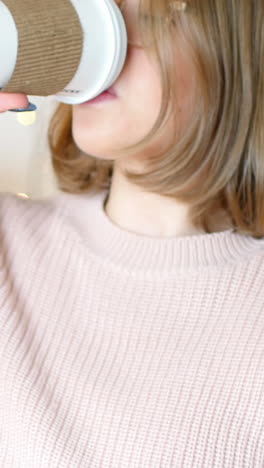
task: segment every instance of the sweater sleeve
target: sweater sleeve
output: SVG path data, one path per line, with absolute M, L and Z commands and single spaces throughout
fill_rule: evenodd
M 23 295 L 28 295 L 27 301 L 31 299 L 28 291 L 32 290 L 39 279 L 45 277 L 45 267 L 43 261 L 48 255 L 54 256 L 55 243 L 59 241 L 56 232 L 56 223 L 59 219 L 53 199 L 43 199 L 35 200 L 22 198 L 15 194 L 9 193 L 2 193 L 0 196 L 0 308 L 4 314 L 6 301 L 16 301 L 19 296 L 19 302 L 23 303 Z
M 11 258 L 15 256 L 21 258 L 25 259 L 27 255 L 34 255 L 34 251 L 41 243 L 45 243 L 45 238 L 51 240 L 54 225 L 57 219 L 56 212 L 56 208 L 54 204 L 54 199 L 26 199 L 12 193 L 5 192 L 0 194 L 0 252 L 2 260 L 6 256 Z

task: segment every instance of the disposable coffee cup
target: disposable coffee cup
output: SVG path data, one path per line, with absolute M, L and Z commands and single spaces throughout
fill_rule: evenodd
M 21 93 L 34 96 L 54 96 L 56 100 L 69 104 L 79 104 L 94 98 L 109 88 L 116 81 L 122 70 L 125 62 L 127 51 L 127 33 L 124 19 L 120 10 L 114 0 L 6 0 L 0 1 L 0 91 L 7 93 Z

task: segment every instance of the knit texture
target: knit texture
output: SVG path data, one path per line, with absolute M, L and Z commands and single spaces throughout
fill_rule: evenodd
M 227 231 L 183 237 L 159 238 L 140 235 L 125 230 L 113 223 L 104 211 L 103 205 L 107 191 L 96 194 L 75 195 L 60 193 L 52 198 L 40 200 L 23 199 L 13 194 L 3 193 L 0 199 L 0 468 L 210 468 L 264 468 L 264 241 Z

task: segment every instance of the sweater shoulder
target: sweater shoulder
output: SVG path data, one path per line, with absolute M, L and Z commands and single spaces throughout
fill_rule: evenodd
M 14 193 L 6 192 L 2 192 L 0 195 L 0 226 L 1 230 L 7 230 L 14 228 L 14 227 L 23 229 L 24 228 L 30 229 L 30 226 L 42 221 L 49 221 L 57 215 L 60 205 L 57 201 L 59 197 L 40 199 L 25 198 Z
M 9 192 L 4 192 L 0 194 L 0 252 L 1 257 L 5 251 L 10 250 L 12 254 L 16 254 L 16 251 L 23 249 L 24 253 L 30 254 L 32 247 L 37 246 L 52 240 L 54 230 L 60 219 L 60 214 L 63 206 L 60 202 L 60 194 L 50 198 L 38 199 L 25 198 Z
M 56 210 L 56 197 L 34 199 L 25 197 L 11 192 L 2 192 L 0 195 L 0 207 L 1 219 L 4 219 L 6 215 L 12 214 L 14 215 L 25 214 L 30 211 L 32 212 L 41 210 L 42 211 L 51 212 Z

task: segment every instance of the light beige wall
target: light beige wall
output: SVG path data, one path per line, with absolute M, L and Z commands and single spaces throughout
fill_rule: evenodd
M 58 104 L 54 97 L 42 97 L 28 96 L 29 100 L 38 106 L 37 119 L 35 123 L 31 126 L 26 127 L 18 123 L 16 117 L 17 114 L 10 112 L 0 113 L 0 192 L 4 192 L 25 193 L 32 198 L 37 197 L 45 198 L 58 192 L 56 182 L 50 160 L 50 152 L 48 148 L 47 138 L 47 134 L 49 119 Z

